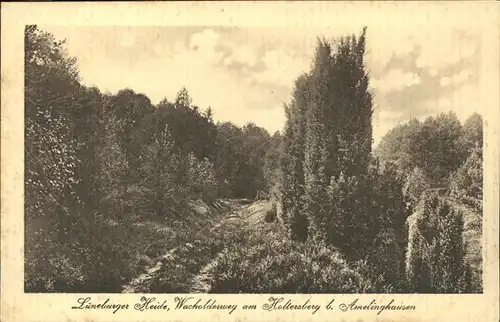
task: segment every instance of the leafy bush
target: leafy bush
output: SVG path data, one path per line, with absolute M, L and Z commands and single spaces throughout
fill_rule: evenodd
M 147 226 L 138 225 L 136 221 L 129 219 L 128 215 L 121 218 L 100 214 L 82 214 L 82 218 L 77 220 L 64 237 L 51 233 L 48 227 L 35 233 L 32 223 L 28 225 L 26 235 L 30 236 L 26 243 L 25 270 L 25 292 L 120 292 L 122 285 L 140 272 L 149 263 L 144 258 L 144 251 L 152 245 L 165 244 L 172 238 L 169 231 L 154 230 Z
M 120 292 L 123 285 L 141 273 L 168 250 L 193 239 L 202 239 L 200 232 L 206 236 L 206 228 L 211 225 L 212 215 L 201 216 L 187 207 L 183 211 L 183 216 L 179 219 L 169 213 L 167 217 L 155 217 L 152 205 L 147 205 L 143 199 L 147 198 L 150 192 L 136 187 L 129 187 L 127 195 L 112 193 L 114 197 L 106 201 L 106 207 L 102 206 L 102 212 L 87 213 L 82 210 L 75 218 L 71 227 L 66 234 L 62 235 L 56 230 L 52 228 L 55 223 L 47 222 L 44 218 L 29 221 L 26 226 L 25 261 L 25 292 Z M 223 247 L 223 243 L 214 241 L 207 236 L 206 243 L 200 244 L 193 242 L 194 248 L 190 252 L 200 251 L 190 255 L 194 258 L 207 260 Z M 175 274 L 169 272 L 173 279 L 181 280 L 184 273 L 179 276 L 184 267 Z M 190 272 L 199 268 L 190 266 Z M 122 200 L 120 205 L 116 204 L 118 200 Z
M 449 112 L 426 118 L 423 122 L 413 119 L 407 123 L 397 126 L 391 130 L 383 137 L 376 150 L 376 154 L 384 161 L 396 162 L 404 173 L 409 174 L 415 167 L 419 167 L 431 181 L 437 183 L 446 181 L 450 173 L 456 171 L 466 158 L 467 145 L 474 144 L 471 140 L 477 140 L 477 134 L 482 135 L 482 129 L 478 129 L 475 125 L 470 126 L 466 125 L 462 127 L 456 114 Z

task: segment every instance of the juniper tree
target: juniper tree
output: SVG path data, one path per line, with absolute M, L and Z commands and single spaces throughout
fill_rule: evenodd
M 291 103 L 285 107 L 287 119 L 283 139 L 283 151 L 281 159 L 282 178 L 281 191 L 281 199 L 283 216 L 284 221 L 288 228 L 292 239 L 303 241 L 307 239 L 308 233 L 308 223 L 303 211 L 304 183 L 304 159 L 306 124 L 306 116 L 307 102 L 306 95 L 309 84 L 309 80 L 308 75 L 302 75 L 296 81 Z
M 338 148 L 339 170 L 344 171 L 347 176 L 366 174 L 371 157 L 372 131 L 371 121 L 373 112 L 372 101 L 372 96 L 368 89 L 369 83 L 368 74 L 365 70 L 363 57 L 365 52 L 366 32 L 366 27 L 358 40 L 354 36 L 338 39 L 337 51 L 333 57 L 334 65 L 333 76 L 337 107 L 331 115 L 339 120 L 335 122 L 337 126 L 336 131 L 337 138 L 341 140 L 342 146 Z
M 371 95 L 368 90 L 368 76 L 364 69 L 363 59 L 365 44 L 365 28 L 358 40 L 354 36 L 341 38 L 334 47 L 323 39 L 318 41 L 315 57 L 310 73 L 302 76 L 296 81 L 296 88 L 287 111 L 288 115 L 284 140 L 283 185 L 282 189 L 284 211 L 292 222 L 298 220 L 304 226 L 303 221 L 307 220 L 311 232 L 318 237 L 324 238 L 330 228 L 331 216 L 342 216 L 339 209 L 328 198 L 330 182 L 337 180 L 342 172 L 345 177 L 362 176 L 366 173 L 370 157 L 372 136 L 371 123 L 372 110 Z
M 331 103 L 329 95 L 331 83 L 330 75 L 331 61 L 331 46 L 324 40 L 319 40 L 317 46 L 306 97 L 308 102 L 306 114 L 305 154 L 304 158 L 305 202 L 303 211 L 308 218 L 310 227 L 311 237 L 316 237 L 323 238 L 324 232 L 320 227 L 325 221 L 328 214 L 328 203 L 326 197 L 326 189 L 329 182 L 329 178 L 327 174 L 327 160 L 332 159 L 330 155 L 332 151 L 327 145 L 330 132 L 329 121 Z
M 149 188 L 151 192 L 152 202 L 156 214 L 164 217 L 167 213 L 167 207 L 174 208 L 175 196 L 176 190 L 180 187 L 176 187 L 174 179 L 175 172 L 179 170 L 178 164 L 180 160 L 173 150 L 173 141 L 167 126 L 156 134 L 154 143 L 147 149 L 144 157 L 145 161 L 142 166 L 143 181 L 143 185 Z
M 327 223 L 332 221 L 331 216 L 355 216 L 356 211 L 361 211 L 359 206 L 354 206 L 357 200 L 349 198 L 353 195 L 362 195 L 349 191 L 346 196 L 351 201 L 340 202 L 342 209 L 338 208 L 338 200 L 327 200 L 326 193 L 331 182 L 335 182 L 341 174 L 350 181 L 353 187 L 358 186 L 356 182 L 363 179 L 367 172 L 370 159 L 372 135 L 371 123 L 372 109 L 371 95 L 368 90 L 368 76 L 364 68 L 363 59 L 365 44 L 365 28 L 358 40 L 355 36 L 339 38 L 334 49 L 324 41 L 319 41 L 313 68 L 311 75 L 313 79 L 309 97 L 309 106 L 307 116 L 307 153 L 304 167 L 306 172 L 306 211 L 313 222 L 324 231 L 319 235 L 323 235 L 333 228 Z M 344 223 L 337 227 L 344 236 L 355 236 L 357 231 L 342 231 L 346 229 L 355 229 L 354 219 L 342 218 L 333 222 Z
M 462 215 L 449 205 L 447 201 L 441 200 L 437 193 L 424 195 L 417 214 L 414 215 L 410 227 L 410 236 L 406 261 L 407 277 L 410 286 L 417 292 L 429 292 L 452 293 L 468 291 L 470 287 L 470 271 L 468 265 L 465 261 L 465 247 L 463 237 L 463 222 Z

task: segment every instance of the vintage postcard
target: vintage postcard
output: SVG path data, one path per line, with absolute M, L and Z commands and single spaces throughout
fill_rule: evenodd
M 492 2 L 164 2 L 60 3 L 2 3 L 1 207 L 1 321 L 475 321 L 498 322 L 499 121 L 500 97 L 499 5 Z

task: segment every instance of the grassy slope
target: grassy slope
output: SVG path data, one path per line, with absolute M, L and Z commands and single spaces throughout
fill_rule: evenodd
M 209 206 L 200 201 L 191 202 L 177 211 L 159 216 L 154 213 L 147 198 L 148 192 L 138 187 L 133 186 L 128 188 L 124 195 L 115 194 L 103 199 L 98 211 L 87 213 L 83 212 L 71 220 L 77 220 L 64 238 L 51 232 L 49 223 L 45 222 L 43 217 L 38 221 L 33 220 L 26 224 L 25 284 L 27 292 L 121 292 L 123 285 L 142 273 L 169 250 L 182 245 L 203 235 L 206 230 L 220 220 L 220 216 L 234 206 L 230 201 L 221 201 L 213 205 Z
M 265 203 L 261 202 L 247 205 L 237 201 L 232 201 L 231 207 L 230 211 L 217 218 L 217 224 L 208 227 L 198 234 L 192 234 L 188 242 L 172 250 L 169 255 L 162 258 L 160 269 L 149 276 L 145 282 L 140 285 L 135 291 L 140 292 L 168 293 L 185 292 L 190 292 L 199 287 L 197 277 L 202 269 L 215 260 L 218 254 L 229 244 L 243 237 L 244 231 L 249 222 L 255 221 L 257 217 L 263 218 L 262 213 L 262 209 Z
M 184 284 L 188 275 L 192 272 L 196 272 L 204 264 L 204 260 L 210 258 L 218 251 L 220 246 L 216 243 L 208 243 L 204 241 L 210 238 L 209 232 L 233 209 L 240 206 L 237 201 L 223 200 L 219 201 L 215 205 L 207 206 L 202 200 L 190 202 L 182 217 L 177 220 L 151 219 L 150 218 L 137 220 L 135 225 L 148 228 L 149 234 L 149 242 L 145 243 L 143 238 L 131 233 L 134 237 L 131 243 L 137 246 L 142 245 L 143 252 L 137 252 L 138 264 L 133 278 L 129 278 L 125 286 L 127 292 L 173 292 L 184 292 Z M 161 277 L 162 273 L 167 271 L 168 281 Z

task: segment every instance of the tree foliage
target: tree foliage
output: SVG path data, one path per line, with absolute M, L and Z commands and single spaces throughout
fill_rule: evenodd
M 466 152 L 470 153 L 477 148 L 482 148 L 483 144 L 483 123 L 482 116 L 477 113 L 473 113 L 464 123 L 462 127 L 462 144 Z
M 335 48 L 324 39 L 319 39 L 311 71 L 297 79 L 292 99 L 287 108 L 287 120 L 284 138 L 282 167 L 283 171 L 282 190 L 282 201 L 285 218 L 295 239 L 305 240 L 308 234 L 307 229 L 316 234 L 323 234 L 317 226 L 331 214 L 328 198 L 328 187 L 332 179 L 336 181 L 341 175 L 345 177 L 358 176 L 366 173 L 370 158 L 372 134 L 371 123 L 372 110 L 371 95 L 368 90 L 368 76 L 364 69 L 363 57 L 365 48 L 365 29 L 358 39 L 353 36 L 338 39 Z
M 450 186 L 450 195 L 458 200 L 479 208 L 482 209 L 483 189 L 483 164 L 482 149 L 479 147 L 473 150 L 465 162 L 452 176 Z
M 209 203 L 226 196 L 253 198 L 259 190 L 268 190 L 270 186 L 265 171 L 273 172 L 276 155 L 269 153 L 271 138 L 265 129 L 252 124 L 240 128 L 230 123 L 215 125 L 211 108 L 202 111 L 193 101 L 187 90 L 183 87 L 172 101 L 165 99 L 155 106 L 147 96 L 128 88 L 119 91 L 115 94 L 103 94 L 96 88 L 83 86 L 80 82 L 76 60 L 67 55 L 63 41 L 58 41 L 49 33 L 40 30 L 35 26 L 26 26 L 25 33 L 25 141 L 26 290 L 31 291 L 74 289 L 91 291 L 97 287 L 112 291 L 123 282 L 120 273 L 129 274 L 136 264 L 124 247 L 120 248 L 126 224 L 133 216 L 147 216 L 169 220 L 172 224 L 182 221 L 191 200 L 201 199 Z M 111 226 L 117 234 L 108 232 Z
M 416 216 L 410 228 L 411 231 L 407 259 L 407 274 L 410 285 L 416 292 L 430 292 L 451 293 L 467 291 L 470 287 L 470 269 L 464 260 L 465 254 L 465 244 L 462 236 L 463 228 L 463 217 L 445 201 L 441 200 L 436 194 L 430 194 L 423 198 L 420 211 Z
M 449 176 L 463 164 L 472 150 L 477 146 L 482 147 L 482 117 L 476 113 L 469 117 L 462 126 L 454 113 L 440 113 L 437 117 L 429 117 L 423 122 L 413 119 L 407 123 L 398 126 L 388 132 L 382 139 L 375 152 L 378 157 L 384 162 L 392 162 L 398 165 L 399 169 L 404 175 L 408 175 L 417 167 L 423 171 L 425 176 L 429 179 L 431 185 L 444 183 L 448 183 Z
M 217 146 L 216 168 L 217 175 L 222 194 L 229 197 L 248 198 L 255 198 L 258 191 L 263 191 L 268 192 L 270 187 L 269 180 L 265 175 L 266 160 L 268 156 L 268 152 L 271 148 L 270 144 L 271 138 L 269 134 L 266 130 L 250 122 L 241 128 L 240 128 L 229 122 L 224 122 L 217 125 L 218 130 L 216 142 Z
M 78 72 L 74 60 L 68 57 L 63 47 L 63 42 L 56 41 L 51 34 L 41 31 L 34 26 L 27 26 L 25 32 L 25 164 L 25 196 L 30 202 L 26 204 L 25 215 L 27 219 L 46 215 L 48 221 L 54 220 L 54 225 L 64 233 L 65 228 L 60 225 L 60 217 L 66 217 L 70 215 L 67 206 L 76 202 L 75 188 L 79 180 L 76 176 L 76 171 L 79 165 L 77 155 L 78 143 L 73 134 L 75 124 L 71 109 L 80 89 L 78 82 Z
M 272 196 L 272 198 L 277 200 L 279 198 L 280 184 L 281 184 L 280 159 L 282 152 L 283 137 L 279 131 L 276 131 L 271 137 L 269 141 L 269 148 L 266 152 L 266 155 L 264 159 L 264 166 L 263 170 L 268 189 Z
M 407 199 L 411 208 L 414 208 L 420 200 L 420 198 L 424 192 L 430 188 L 429 180 L 423 170 L 417 167 L 415 167 L 413 171 L 409 174 L 407 178 L 403 188 L 403 192 Z

